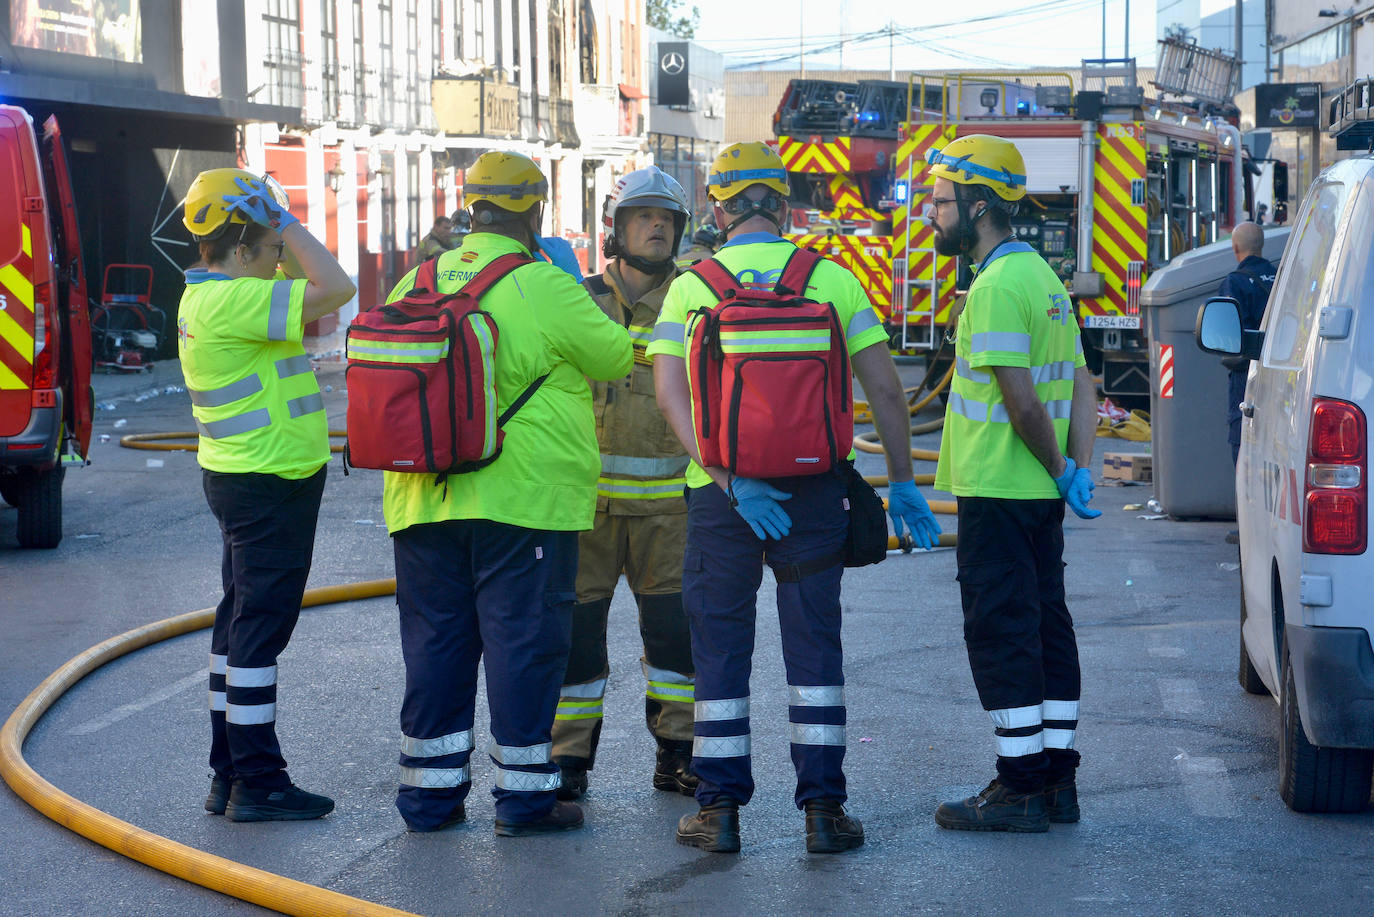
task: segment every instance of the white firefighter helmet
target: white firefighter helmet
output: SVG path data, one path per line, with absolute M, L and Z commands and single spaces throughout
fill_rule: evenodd
M 654 264 L 656 271 L 664 270 L 671 265 L 681 243 L 690 211 L 686 195 L 678 181 L 655 165 L 625 174 L 605 201 L 603 216 L 604 235 L 603 252 L 607 258 L 624 257 L 637 268 L 644 269 L 637 261 Z M 629 256 L 620 243 L 616 214 L 624 207 L 656 207 L 668 210 L 674 214 L 674 234 L 670 258 L 661 264 Z

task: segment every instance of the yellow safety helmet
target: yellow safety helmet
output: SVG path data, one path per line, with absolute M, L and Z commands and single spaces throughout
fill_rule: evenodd
M 724 201 L 734 197 L 751 185 L 763 184 L 785 197 L 790 193 L 787 170 L 779 154 L 764 142 L 737 142 L 722 150 L 713 161 L 708 176 L 708 195 L 716 201 Z
M 957 138 L 939 150 L 931 149 L 926 154 L 929 174 L 962 185 L 981 185 L 989 188 L 999 197 L 1008 202 L 1019 201 L 1026 193 L 1026 170 L 1023 156 L 1010 140 L 985 134 L 973 134 Z
M 225 228 L 232 224 L 247 224 L 250 220 L 240 212 L 228 210 L 224 196 L 241 196 L 246 193 L 237 180 L 264 184 L 277 205 L 284 210 L 289 207 L 289 199 L 281 185 L 274 179 L 266 175 L 259 177 L 245 170 L 236 168 L 220 168 L 203 171 L 196 176 L 186 194 L 183 217 L 183 224 L 189 232 L 199 240 L 209 240 L 218 237 Z
M 514 152 L 490 151 L 481 155 L 465 172 L 463 191 L 466 207 L 482 200 L 506 211 L 521 213 L 530 209 L 535 203 L 547 200 L 548 183 L 538 165 L 528 157 Z

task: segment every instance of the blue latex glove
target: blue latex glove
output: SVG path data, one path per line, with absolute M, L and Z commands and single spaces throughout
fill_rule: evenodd
M 888 513 L 898 540 L 902 539 L 904 522 L 910 533 L 913 544 L 923 549 L 930 549 L 937 545 L 941 529 L 926 501 L 913 481 L 889 483 Z
M 790 499 L 791 494 L 778 490 L 761 479 L 731 478 L 729 494 L 732 505 L 750 526 L 761 541 L 768 538 L 781 539 L 790 532 L 791 518 L 780 505 L 780 501 Z
M 1088 505 L 1092 498 L 1095 487 L 1088 469 L 1078 467 L 1073 459 L 1066 457 L 1066 467 L 1064 472 L 1054 479 L 1057 488 L 1068 506 L 1081 519 L 1093 519 L 1101 516 L 1101 511 L 1090 509 Z
M 255 223 L 278 232 L 284 231 L 287 227 L 300 221 L 287 210 L 278 204 L 267 187 L 263 183 L 236 178 L 236 184 L 244 193 L 240 195 L 223 195 L 229 211 L 236 211 Z

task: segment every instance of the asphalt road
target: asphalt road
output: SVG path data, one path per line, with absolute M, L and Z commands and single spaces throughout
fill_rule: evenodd
M 307 610 L 281 663 L 279 727 L 296 782 L 336 797 L 337 812 L 315 823 L 237 825 L 203 813 L 208 735 L 204 684 L 208 634 L 193 634 L 140 651 L 88 677 L 56 705 L 27 741 L 26 757 L 47 779 L 86 802 L 177 841 L 344 893 L 427 915 L 484 913 L 637 914 L 1346 914 L 1362 912 L 1374 883 L 1372 816 L 1302 816 L 1287 811 L 1277 795 L 1277 708 L 1270 699 L 1246 696 L 1236 683 L 1237 578 L 1235 549 L 1222 541 L 1228 523 L 1141 519 L 1149 487 L 1098 486 L 1099 520 L 1067 522 L 1066 577 L 1084 668 L 1079 782 L 1083 821 L 1034 836 L 968 834 L 939 830 L 930 816 L 938 802 L 977 792 L 992 775 L 992 730 L 977 702 L 964 654 L 953 551 L 903 556 L 845 574 L 850 810 L 864 821 L 868 843 L 851 854 L 818 858 L 805 853 L 801 815 L 794 809 L 786 732 L 786 690 L 769 579 L 761 593 L 752 693 L 756 798 L 743 812 L 743 853 L 713 856 L 675 844 L 672 826 L 694 803 L 650 789 L 653 743 L 644 729 L 634 605 L 623 587 L 611 612 L 612 670 L 602 748 L 586 805 L 587 828 L 556 837 L 499 840 L 491 834 L 491 768 L 478 754 L 467 825 L 438 835 L 409 835 L 392 807 L 402 675 L 394 600 L 386 598 Z M 174 364 L 162 364 L 152 377 L 96 380 L 101 409 L 90 466 L 67 475 L 64 542 L 49 553 L 17 549 L 14 510 L 0 508 L 0 712 L 5 714 L 57 666 L 98 641 L 148 622 L 213 605 L 218 596 L 218 539 L 193 454 L 119 449 L 118 435 L 193 428 Z M 98 847 L 40 816 L 6 788 L 0 790 L 0 913 L 20 915 L 254 914 L 259 909 L 171 878 Z M 343 474 L 334 462 L 325 495 L 311 586 L 367 580 L 393 574 L 376 472 Z M 341 375 L 322 372 L 332 422 L 342 426 Z M 1141 451 L 1139 444 L 1099 439 L 1097 473 L 1103 451 Z M 478 749 L 488 739 L 484 706 L 476 719 Z M 881 459 L 863 456 L 864 471 L 879 472 Z

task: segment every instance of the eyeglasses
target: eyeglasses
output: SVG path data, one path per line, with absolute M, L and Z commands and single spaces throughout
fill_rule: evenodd
M 945 205 L 957 203 L 957 199 L 953 198 L 943 199 L 932 198 L 928 201 L 928 205 L 934 210 L 938 210 L 938 208 Z
M 247 247 L 255 251 L 264 247 L 277 249 L 274 258 L 275 261 L 281 261 L 284 255 L 285 243 L 283 240 L 275 243 L 263 243 L 247 244 Z

